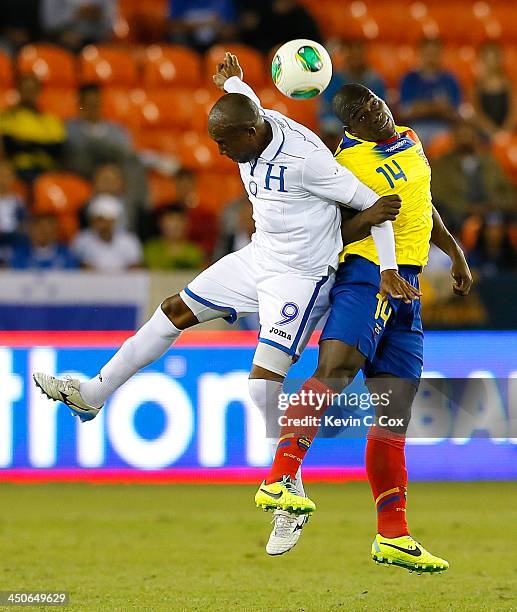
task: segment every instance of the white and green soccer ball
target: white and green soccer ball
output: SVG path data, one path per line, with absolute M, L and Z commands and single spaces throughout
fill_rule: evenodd
M 272 78 L 277 88 L 286 96 L 296 99 L 305 99 L 314 97 L 322 93 L 330 82 L 332 74 L 332 61 L 326 49 L 320 44 L 314 41 L 306 39 L 296 39 L 286 43 L 279 48 L 272 61 Z

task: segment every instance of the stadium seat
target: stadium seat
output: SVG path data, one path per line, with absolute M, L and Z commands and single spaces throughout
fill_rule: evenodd
M 18 99 L 18 92 L 14 89 L 0 89 L 0 110 L 11 107 L 17 103 Z
M 171 129 L 157 128 L 141 129 L 134 134 L 134 141 L 135 147 L 139 150 L 146 150 L 155 151 L 166 154 L 177 156 L 179 155 L 180 142 L 183 132 L 183 130 Z
M 197 171 L 208 170 L 218 172 L 236 172 L 236 164 L 226 157 L 219 154 L 217 145 L 213 141 L 206 133 L 194 131 L 189 131 L 180 135 L 179 146 L 178 152 L 180 161 L 183 166 L 189 169 Z
M 63 120 L 67 120 L 77 116 L 78 110 L 77 90 L 68 88 L 66 89 L 48 87 L 43 89 L 38 100 L 38 107 L 43 112 L 50 113 L 58 116 Z
M 282 95 L 279 91 L 273 88 L 264 88 L 258 92 L 261 102 L 264 107 L 272 109 L 282 113 L 311 129 L 317 131 L 318 127 L 318 119 L 317 115 L 318 107 L 318 103 L 316 99 L 302 100 L 294 100 Z
M 182 129 L 193 129 L 205 132 L 207 127 L 207 115 L 214 99 L 203 89 L 176 88 L 170 89 L 147 90 L 145 103 L 141 106 L 142 122 L 144 127 L 155 127 Z
M 148 183 L 150 199 L 153 207 L 158 207 L 166 205 L 174 201 L 176 197 L 176 188 L 174 180 L 171 178 L 151 171 L 148 176 Z
M 105 87 L 102 93 L 102 114 L 105 119 L 121 123 L 131 131 L 138 131 L 141 125 L 142 113 L 141 108 L 146 99 L 145 92 L 140 89 L 127 89 L 123 87 Z
M 62 172 L 48 172 L 41 175 L 35 179 L 33 187 L 34 191 L 34 211 L 44 213 L 51 213 L 61 215 L 75 215 L 84 203 L 89 199 L 91 192 L 91 187 L 89 183 L 80 177 L 73 174 Z
M 152 45 L 146 49 L 143 66 L 143 82 L 146 87 L 157 88 L 172 85 L 176 85 L 194 87 L 200 86 L 202 82 L 202 66 L 200 57 L 197 53 L 185 47 L 177 45 L 163 46 L 165 45 Z
M 389 44 L 377 42 L 372 42 L 367 49 L 367 54 L 369 61 L 374 69 L 380 74 L 389 86 L 393 87 L 398 86 L 403 75 L 413 68 L 417 65 L 417 55 L 414 47 L 408 44 Z
M 321 0 L 306 3 L 306 7 L 316 20 L 325 38 L 346 38 L 350 39 L 359 38 L 364 38 L 366 35 L 364 29 L 365 23 L 371 26 L 370 20 L 367 17 L 366 5 L 362 2 L 345 3 Z M 354 11 L 352 12 L 352 6 L 354 6 Z
M 118 13 L 114 27 L 114 34 L 116 39 L 124 42 L 139 43 L 154 43 L 166 39 L 169 9 L 170 0 L 118 0 Z
M 75 57 L 69 52 L 59 47 L 48 44 L 42 44 L 40 45 L 28 45 L 22 48 L 18 54 L 16 63 L 18 71 L 23 74 L 33 73 L 44 85 L 51 85 L 63 88 L 68 88 L 75 87 L 77 82 L 77 73 Z
M 506 44 L 503 49 L 504 57 L 504 65 L 507 72 L 511 80 L 515 83 L 517 83 L 517 44 Z
M 0 50 L 0 89 L 7 89 L 13 86 L 13 72 L 11 60 L 8 54 Z
M 455 75 L 458 80 L 465 91 L 467 91 L 472 87 L 476 74 L 477 59 L 476 50 L 473 46 L 469 45 L 455 46 L 447 45 L 444 47 L 443 62 L 445 68 Z
M 238 174 L 225 174 L 202 172 L 198 176 L 196 189 L 200 208 L 215 212 L 220 212 L 227 203 L 241 196 L 244 192 L 242 182 Z
M 252 87 L 261 87 L 267 80 L 268 70 L 266 70 L 265 59 L 259 51 L 245 45 L 232 43 L 225 45 L 217 45 L 209 49 L 205 55 L 205 76 L 207 81 L 214 87 L 212 77 L 215 72 L 216 65 L 222 61 L 227 50 L 237 56 L 240 64 L 244 72 L 244 78 Z
M 123 49 L 118 47 L 89 45 L 83 49 L 80 55 L 80 78 L 81 82 L 94 82 L 111 86 L 118 86 L 133 87 L 137 85 L 138 81 L 138 76 L 137 65 L 132 51 Z

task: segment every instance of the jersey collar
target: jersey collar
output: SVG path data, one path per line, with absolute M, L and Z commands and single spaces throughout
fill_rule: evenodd
M 263 119 L 268 122 L 271 127 L 273 136 L 271 141 L 261 154 L 259 158 L 269 161 L 273 161 L 277 157 L 281 150 L 285 141 L 285 135 L 283 131 L 276 122 L 266 117 Z
M 395 126 L 396 131 L 396 135 L 389 139 L 382 141 L 366 141 L 359 138 L 348 133 L 346 129 L 344 131 L 343 143 L 346 145 L 348 143 L 352 144 L 365 143 L 369 142 L 376 145 L 384 145 L 389 144 L 398 140 L 401 136 L 401 129 L 399 126 Z M 341 148 L 347 148 L 346 147 Z

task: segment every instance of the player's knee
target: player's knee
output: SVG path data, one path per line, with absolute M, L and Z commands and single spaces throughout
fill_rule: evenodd
M 177 293 L 176 295 L 165 299 L 161 306 L 162 310 L 171 321 L 178 329 L 182 330 L 196 325 L 198 321 L 192 312 Z
M 353 367 L 329 365 L 324 364 L 319 365 L 314 375 L 314 377 L 323 382 L 338 393 L 351 382 L 357 373 L 358 369 L 354 369 Z

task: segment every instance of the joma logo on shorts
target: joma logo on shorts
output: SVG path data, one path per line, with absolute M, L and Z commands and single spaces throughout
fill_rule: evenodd
M 273 327 L 269 330 L 269 333 L 272 333 L 278 335 L 283 338 L 288 340 L 292 340 L 291 335 L 282 330 L 277 329 Z

